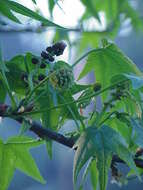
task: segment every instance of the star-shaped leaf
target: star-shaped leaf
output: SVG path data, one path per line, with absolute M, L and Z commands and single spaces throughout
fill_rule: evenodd
M 40 174 L 39 169 L 38 169 L 34 160 L 29 152 L 29 150 L 30 148 L 38 146 L 43 143 L 43 141 L 39 141 L 31 139 L 32 138 L 22 137 L 15 137 L 8 139 L 8 140 L 5 144 L 0 138 L 0 169 L 1 173 L 0 178 L 0 189 L 3 190 L 7 190 L 13 176 L 15 169 L 18 169 L 23 172 L 27 175 L 32 177 L 34 179 L 44 184 L 45 182 L 43 178 Z
M 107 43 L 102 45 L 104 46 L 101 48 L 95 49 L 95 51 L 91 51 L 91 52 L 88 57 L 87 61 L 84 68 L 80 74 L 79 79 L 80 79 L 90 72 L 90 71 L 94 71 L 96 78 L 96 80 L 100 82 L 103 88 L 108 87 L 106 86 L 110 85 L 110 81 L 113 76 L 119 74 L 128 73 L 133 73 L 137 75 L 137 76 L 141 76 L 142 74 L 133 62 L 126 56 L 124 54 L 116 45 L 112 43 L 106 42 Z M 107 95 L 107 93 L 104 93 L 103 95 L 104 99 Z
M 113 154 L 116 154 L 129 165 L 129 167 L 133 169 L 136 173 L 138 176 L 138 173 L 131 154 L 128 149 L 127 145 L 124 140 L 119 133 L 118 133 L 111 128 L 107 126 L 103 126 L 100 128 L 90 127 L 85 130 L 78 140 L 74 146 L 74 148 L 77 148 L 75 155 L 74 162 L 73 174 L 74 176 L 74 183 L 76 183 L 78 175 L 81 169 L 86 162 L 92 157 L 96 158 L 98 173 L 99 171 L 99 176 L 100 190 L 105 190 L 106 188 L 108 176 L 108 172 Z

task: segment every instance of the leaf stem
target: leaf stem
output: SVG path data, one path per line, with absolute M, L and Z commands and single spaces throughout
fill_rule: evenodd
M 1 67 L 0 68 L 1 72 L 0 73 L 3 83 L 4 86 L 8 93 L 11 100 L 12 107 L 15 109 L 16 107 L 16 102 L 12 94 L 12 92 L 9 86 L 8 81 L 6 77 L 5 72 L 6 66 L 4 64 L 2 57 L 2 52 L 0 48 L 0 63 Z
M 82 103 L 88 99 L 93 97 L 96 96 L 101 95 L 99 94 L 103 93 L 108 90 L 112 88 L 118 84 L 121 83 L 123 83 L 129 80 L 127 79 L 123 79 L 125 80 L 120 81 L 117 83 L 115 83 L 99 91 L 89 95 L 85 97 L 78 100 L 71 101 L 67 102 L 64 104 L 60 104 L 60 105 L 49 108 L 38 110 L 33 111 L 29 112 L 20 113 L 20 115 L 24 116 L 28 115 L 32 115 L 41 113 L 51 110 L 60 108 L 65 106 L 68 105 L 75 103 Z
M 112 112 L 104 119 L 104 120 L 99 123 L 99 127 L 100 126 L 106 122 L 112 115 L 116 113 L 116 111 Z
M 36 90 L 40 87 L 47 81 L 48 81 L 50 77 L 56 73 L 56 71 L 54 72 L 49 75 L 44 79 L 37 85 L 33 88 L 33 89 L 29 94 L 26 99 L 26 104 L 28 102 Z
M 77 127 L 78 131 L 80 131 L 80 127 L 76 117 L 74 113 L 69 105 L 67 105 L 66 104 L 67 108 L 71 114 L 73 118 L 73 120 L 74 120 Z M 65 100 L 59 93 L 60 98 L 65 102 Z
M 92 49 L 87 52 L 73 63 L 72 68 L 74 68 L 80 61 L 86 57 L 91 53 L 93 52 L 97 52 L 101 51 L 102 48 L 94 48 L 96 49 Z

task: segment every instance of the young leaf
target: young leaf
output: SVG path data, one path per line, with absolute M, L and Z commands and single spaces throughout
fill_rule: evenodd
M 133 73 L 137 75 L 137 76 L 141 76 L 142 74 L 140 71 L 132 61 L 126 56 L 124 54 L 115 44 L 109 43 L 104 48 L 104 46 L 101 48 L 93 50 L 89 55 L 86 63 L 84 68 L 80 74 L 79 79 L 80 79 L 90 72 L 90 71 L 94 71 L 96 78 L 96 80 L 100 82 L 103 88 L 108 87 L 106 86 L 110 85 L 110 79 L 115 75 L 123 73 Z M 103 94 L 104 99 L 107 96 L 107 92 Z
M 100 188 L 101 190 L 105 190 L 106 188 L 108 176 L 108 172 L 113 154 L 116 154 L 128 164 L 130 168 L 132 168 L 136 173 L 138 176 L 138 173 L 134 162 L 131 153 L 130 153 L 124 140 L 119 134 L 111 128 L 107 126 L 102 126 L 102 127 L 98 129 L 94 127 L 90 127 L 88 128 L 83 132 L 74 146 L 74 148 L 77 148 L 75 155 L 74 162 L 73 174 L 74 178 L 74 183 L 76 183 L 78 175 L 80 171 L 83 166 L 89 159 L 90 158 L 95 157 L 97 161 L 97 167 L 99 174 L 99 178 Z
M 13 137 L 15 138 L 11 138 L 5 143 L 4 144 L 2 140 L 0 140 L 0 170 L 2 175 L 0 175 L 0 184 L 1 190 L 7 190 L 13 176 L 14 172 L 16 168 L 20 170 L 26 174 L 26 175 L 30 176 L 34 179 L 42 183 L 43 185 L 45 182 L 45 181 L 41 175 L 34 161 L 34 160 L 29 152 L 29 149 L 33 147 L 38 146 L 41 144 L 43 144 L 43 141 L 37 141 L 27 137 Z

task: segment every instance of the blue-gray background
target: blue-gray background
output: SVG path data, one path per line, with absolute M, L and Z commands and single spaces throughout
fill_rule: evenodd
M 37 164 L 43 176 L 47 181 L 47 185 L 42 185 L 28 177 L 18 171 L 15 172 L 12 182 L 8 190 L 68 190 L 73 190 L 72 179 L 72 167 L 74 152 L 71 150 L 61 145 L 54 143 L 53 152 L 53 159 L 52 161 L 48 158 L 45 147 L 41 146 L 35 150 L 33 149 L 31 152 L 34 157 Z M 18 54 L 24 53 L 30 51 L 36 54 L 40 54 L 41 50 L 47 46 L 45 40 L 47 33 L 42 33 L 38 34 L 34 33 L 28 33 L 8 32 L 2 33 L 1 31 L 0 36 L 0 42 L 2 47 L 3 53 L 5 59 L 9 59 L 14 56 Z M 121 49 L 142 69 L 143 67 L 143 35 L 132 32 L 124 37 L 117 37 L 116 42 Z M 15 121 L 8 119 L 4 119 L 0 127 L 0 135 L 4 140 L 10 136 L 17 134 L 19 129 L 18 125 Z M 134 180 L 129 182 L 125 187 L 120 188 L 116 185 L 109 184 L 108 189 L 113 190 L 123 189 L 121 190 L 131 189 L 129 190 L 139 189 L 139 190 L 143 188 L 143 184 L 136 180 Z M 85 190 L 90 190 L 88 182 L 85 186 Z

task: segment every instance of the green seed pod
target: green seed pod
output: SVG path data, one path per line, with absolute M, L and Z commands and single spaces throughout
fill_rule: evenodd
M 57 89 L 68 89 L 73 85 L 74 79 L 73 73 L 71 67 L 66 63 L 62 61 L 57 61 L 59 62 L 56 62 L 53 68 L 50 72 L 51 75 L 53 72 L 53 76 L 52 74 L 49 80 L 53 87 Z
M 95 93 L 96 92 L 100 90 L 101 90 L 101 83 L 97 82 L 93 85 L 93 89 Z

